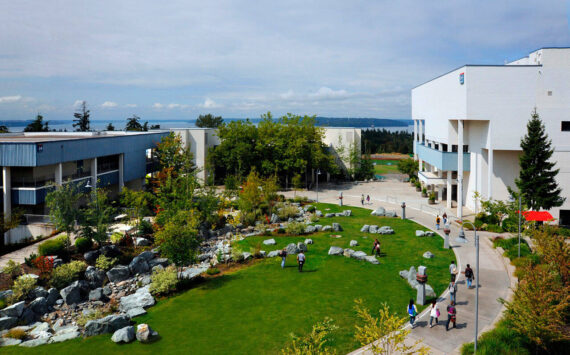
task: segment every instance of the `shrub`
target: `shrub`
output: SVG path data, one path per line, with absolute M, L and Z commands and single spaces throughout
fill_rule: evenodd
M 286 227 L 286 231 L 288 234 L 295 235 L 299 235 L 303 234 L 305 229 L 305 225 L 304 223 L 296 222 L 290 222 Z
M 153 233 L 153 231 L 152 224 L 148 221 L 143 219 L 140 223 L 138 229 L 138 233 L 142 235 L 148 235 Z
M 311 205 L 307 207 L 307 212 L 311 212 L 311 213 L 315 211 L 316 209 L 316 207 L 312 205 Z
M 244 225 L 248 226 L 255 225 L 255 223 L 257 220 L 257 215 L 256 213 L 252 211 L 252 212 L 241 213 L 241 221 Z
M 220 272 L 220 270 L 219 269 L 214 267 L 209 267 L 211 268 L 207 269 L 206 274 L 211 275 L 219 274 Z
M 309 199 L 305 196 L 297 196 L 295 197 L 294 197 L 293 201 L 298 203 L 305 202 Z
M 310 219 L 311 222 L 314 223 L 318 222 L 319 221 L 319 217 L 316 216 L 316 214 L 311 214 Z
M 425 187 L 421 189 L 423 190 L 422 191 L 421 190 L 422 194 L 426 195 L 424 194 L 427 194 L 427 190 Z
M 22 340 L 26 338 L 26 332 L 24 329 L 20 328 L 12 328 L 14 329 L 10 329 L 4 336 L 4 338 L 11 338 L 15 339 Z
M 119 244 L 124 240 L 125 236 L 124 234 L 118 232 L 114 232 L 111 236 L 110 239 L 111 243 L 115 244 Z
M 167 294 L 175 290 L 178 283 L 177 272 L 175 266 L 170 266 L 166 268 L 161 270 L 157 270 L 152 274 L 151 278 L 151 282 L 149 290 L 152 294 Z
M 42 275 L 47 274 L 51 272 L 53 268 L 54 261 L 53 257 L 41 256 L 40 256 L 35 259 L 34 258 L 33 265 L 39 270 Z
M 501 233 L 503 232 L 503 228 L 502 230 L 501 226 L 494 224 L 488 224 L 486 230 L 493 233 Z
M 75 247 L 76 247 L 78 252 L 83 253 L 84 253 L 88 251 L 92 248 L 93 244 L 92 240 L 87 238 L 86 238 L 81 237 L 76 239 L 75 243 Z
M 67 241 L 67 236 L 63 235 L 61 236 L 44 242 L 39 245 L 38 249 L 40 256 L 55 255 L 61 256 L 65 252 L 65 248 Z
M 87 314 L 86 315 L 82 313 L 76 320 L 77 325 L 84 327 L 88 321 L 92 320 L 96 320 L 104 317 L 104 313 L 100 310 L 97 309 Z
M 39 255 L 35 253 L 31 253 L 28 257 L 25 257 L 25 264 L 29 267 L 34 267 L 33 262 L 38 256 Z
M 285 205 L 277 211 L 277 214 L 280 219 L 285 221 L 289 219 L 289 218 L 293 218 L 297 215 L 299 211 L 297 207 L 290 205 Z
M 278 229 L 277 233 L 280 234 L 285 234 L 286 230 L 283 228 L 278 228 Z
M 514 232 L 518 231 L 518 218 L 514 217 L 509 217 L 505 219 L 504 219 L 501 225 L 503 229 L 504 230 L 508 232 Z
M 95 264 L 97 268 L 102 270 L 106 272 L 107 271 L 114 267 L 113 266 L 117 264 L 118 260 L 117 258 L 113 258 L 107 257 L 106 256 L 102 254 L 97 259 Z
M 28 295 L 36 286 L 36 279 L 30 276 L 22 275 L 17 278 L 14 283 L 12 287 L 13 294 L 12 297 L 12 303 L 25 299 Z
M 4 309 L 7 305 L 7 303 L 5 299 L 3 298 L 1 299 L 0 300 L 0 309 Z
M 2 272 L 10 276 L 11 278 L 15 278 L 15 277 L 20 275 L 22 270 L 21 265 L 12 260 L 9 260 L 6 265 L 2 270 Z
M 61 289 L 69 285 L 73 281 L 77 280 L 86 269 L 88 265 L 82 261 L 74 261 L 62 265 L 54 269 L 51 274 L 51 286 L 56 288 Z

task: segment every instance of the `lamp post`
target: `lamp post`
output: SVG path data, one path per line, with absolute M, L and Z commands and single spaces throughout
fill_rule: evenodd
M 478 305 L 479 291 L 478 293 L 479 287 L 479 236 L 477 235 L 477 231 L 474 225 L 470 222 L 462 222 L 465 224 L 470 224 L 474 231 L 474 235 L 476 250 L 476 276 L 475 280 L 476 284 L 476 288 L 475 311 L 475 329 L 474 350 L 475 354 L 477 350 L 478 328 Z
M 319 190 L 318 186 L 319 180 L 319 176 L 321 173 L 320 169 L 317 169 L 316 173 L 317 177 L 316 186 L 316 200 L 317 204 L 319 200 L 318 197 Z

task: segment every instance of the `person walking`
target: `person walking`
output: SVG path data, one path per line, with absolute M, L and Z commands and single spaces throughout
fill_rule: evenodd
M 407 311 L 410 317 L 410 324 L 412 327 L 412 328 L 416 327 L 414 325 L 417 314 L 417 309 L 413 299 L 410 299 L 409 306 L 408 304 Z
M 469 289 L 472 288 L 472 282 L 474 278 L 474 273 L 472 269 L 468 263 L 465 270 L 465 276 L 467 281 L 467 285 Z
M 370 197 L 368 194 L 366 198 L 367 204 L 370 204 Z
M 361 196 L 361 204 L 364 205 L 365 198 L 363 193 Z
M 454 303 L 456 302 L 457 298 L 457 286 L 455 282 L 453 280 L 449 285 L 450 301 Z
M 440 229 L 440 225 L 441 219 L 439 215 L 437 215 L 436 218 L 436 230 L 439 230 Z
M 298 268 L 299 272 L 302 272 L 303 266 L 305 262 L 306 258 L 304 253 L 302 252 L 304 251 L 300 251 L 297 255 Z
M 280 255 L 282 259 L 281 265 L 282 269 L 285 267 L 287 253 L 286 248 L 283 248 L 280 254 Z
M 343 206 L 343 195 L 342 191 L 341 191 L 338 198 L 339 198 L 339 202 L 340 206 Z
M 447 223 L 447 218 L 448 218 L 446 213 L 445 211 L 442 217 L 443 219 L 443 224 L 446 225 Z
M 447 307 L 448 319 L 446 325 L 446 332 L 447 330 L 448 332 L 450 323 L 453 322 L 453 328 L 456 328 L 456 309 L 453 301 Z
M 432 323 L 435 318 L 435 320 L 436 326 L 438 323 L 438 319 L 440 315 L 440 312 L 436 301 L 435 299 L 431 301 L 430 316 L 430 327 L 431 329 L 433 327 Z
M 449 265 L 450 277 L 450 281 L 455 282 L 457 273 L 457 269 L 456 265 L 454 261 L 451 261 L 451 264 Z

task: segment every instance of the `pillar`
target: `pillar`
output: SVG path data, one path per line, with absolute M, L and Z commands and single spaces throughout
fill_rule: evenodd
M 447 208 L 450 209 L 452 208 L 452 175 L 453 171 L 449 170 L 451 171 L 447 171 L 447 199 L 446 204 L 447 202 Z M 453 145 L 449 144 L 447 146 L 447 150 L 448 152 L 452 152 L 452 146 Z
M 462 220 L 463 192 L 463 150 L 464 140 L 463 142 L 464 136 L 464 124 L 463 120 L 458 120 L 458 146 L 457 181 L 457 215 L 458 219 Z
M 417 159 L 416 145 L 418 140 L 418 120 L 414 120 L 414 133 L 413 138 L 414 142 L 413 143 L 413 148 L 414 158 Z
M 91 185 L 92 185 L 95 190 L 97 186 L 97 180 L 98 176 L 97 171 L 97 158 L 93 158 L 91 162 Z
M 11 172 L 10 167 L 4 166 L 2 171 L 3 177 L 3 211 L 5 220 L 9 220 L 11 216 Z
M 119 160 L 118 164 L 119 176 L 118 187 L 119 185 L 119 193 L 122 192 L 122 191 L 124 187 L 124 153 L 120 153 L 122 154 L 119 154 Z
M 493 160 L 494 160 L 492 147 L 489 147 L 488 156 L 488 182 L 487 180 L 488 187 L 488 199 L 492 199 L 492 179 L 494 175 L 494 165 Z
M 63 178 L 62 163 L 58 163 L 55 168 L 55 182 L 56 186 L 61 186 L 63 182 Z

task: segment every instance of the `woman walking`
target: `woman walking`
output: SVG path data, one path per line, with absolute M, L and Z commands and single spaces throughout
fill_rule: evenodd
M 282 259 L 281 265 L 282 269 L 285 267 L 287 253 L 286 248 L 283 248 L 283 249 L 280 254 L 280 255 Z
M 372 255 L 377 254 L 375 255 L 380 256 L 380 243 L 378 239 L 376 238 L 373 245 L 372 253 L 371 253 Z
M 457 299 L 457 286 L 455 282 L 453 281 L 451 281 L 449 286 L 450 300 L 453 303 L 455 303 Z
M 370 197 L 368 194 L 366 198 L 367 204 L 370 204 Z
M 442 217 L 443 219 L 443 224 L 446 225 L 447 223 L 447 215 L 445 211 Z
M 456 310 L 454 302 L 451 302 L 447 307 L 448 319 L 446 325 L 446 332 L 447 330 L 448 332 L 450 323 L 453 323 L 453 328 L 456 328 Z
M 409 306 L 408 304 L 407 311 L 410 317 L 410 324 L 412 327 L 412 328 L 416 327 L 414 325 L 415 319 L 417 315 L 417 309 L 414 303 L 414 299 L 410 299 Z
M 430 328 L 434 327 L 433 326 L 432 323 L 435 318 L 435 320 L 436 326 L 438 323 L 438 319 L 440 315 L 440 313 L 436 300 L 432 300 L 431 304 L 430 313 Z

